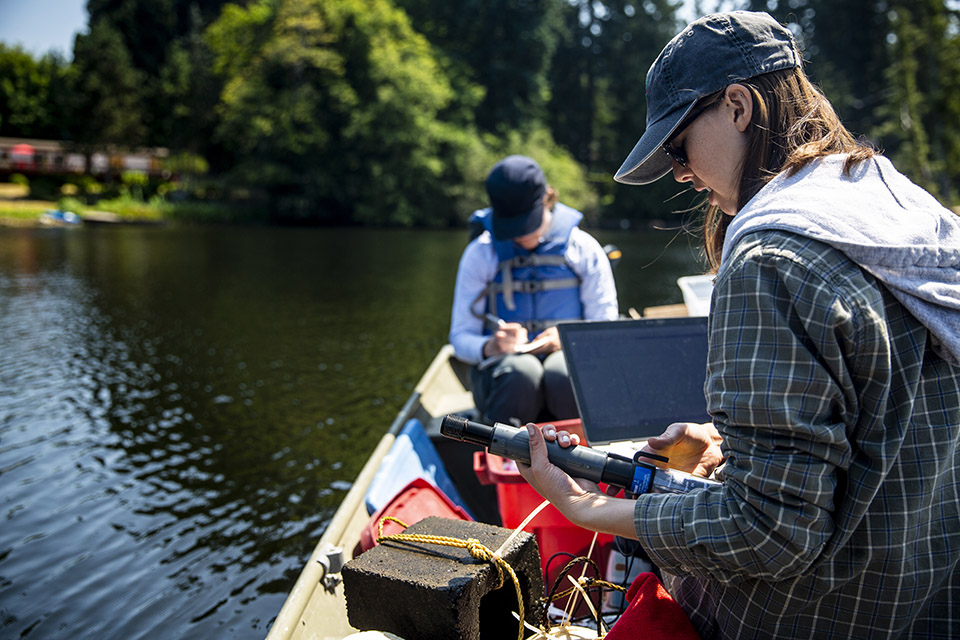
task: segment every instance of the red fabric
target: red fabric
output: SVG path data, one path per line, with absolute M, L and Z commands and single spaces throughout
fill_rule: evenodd
M 673 600 L 654 573 L 642 573 L 634 581 L 625 596 L 630 603 L 623 614 L 604 638 L 607 640 L 701 640 L 686 614 L 678 603 Z

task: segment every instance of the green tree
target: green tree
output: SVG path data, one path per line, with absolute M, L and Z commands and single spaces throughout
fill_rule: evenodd
M 29 53 L 18 47 L 9 47 L 0 42 L 0 135 L 18 137 L 45 138 L 55 138 L 60 136 L 59 120 L 60 116 L 53 93 L 57 88 L 66 66 L 58 57 L 49 53 L 37 60 Z
M 566 30 L 553 62 L 549 79 L 552 89 L 547 121 L 557 141 L 572 152 L 577 160 L 587 166 L 593 187 L 600 193 L 600 205 L 606 218 L 638 220 L 664 217 L 675 207 L 675 203 L 664 204 L 679 189 L 666 180 L 644 190 L 616 184 L 611 178 L 644 130 L 646 109 L 645 78 L 650 65 L 679 27 L 675 16 L 676 8 L 671 0 L 652 0 L 639 4 L 628 1 L 609 1 L 569 0 L 564 13 Z
M 141 89 L 141 114 L 145 143 L 201 154 L 215 159 L 220 167 L 229 166 L 221 148 L 211 143 L 216 118 L 215 108 L 223 86 L 212 72 L 212 57 L 201 35 L 208 25 L 218 17 L 225 0 L 87 0 L 90 24 L 107 23 L 120 34 L 128 55 L 130 65 L 140 73 L 143 81 Z
M 204 26 L 218 17 L 225 0 L 86 0 L 90 23 L 107 22 L 120 33 L 130 54 L 131 64 L 151 78 L 158 78 L 166 61 L 170 44 L 194 30 L 198 22 Z
M 904 172 L 947 202 L 955 200 L 960 184 L 960 108 L 956 97 L 960 91 L 960 39 L 958 13 L 950 10 L 942 0 L 925 0 L 920 2 L 896 3 L 889 9 L 891 62 L 886 75 L 889 88 L 887 103 L 877 111 L 884 121 L 874 130 Z
M 253 4 L 246 8 L 228 6 L 206 36 L 216 56 L 215 66 L 226 78 L 220 111 L 219 137 L 237 156 L 236 178 L 250 185 L 262 185 L 275 200 L 274 215 L 280 220 L 443 225 L 458 217 L 452 186 L 464 183 L 469 151 L 483 146 L 473 133 L 443 120 L 441 116 L 454 97 L 451 85 L 434 58 L 426 40 L 411 29 L 407 16 L 385 0 L 285 0 Z
M 563 0 L 464 0 L 453 2 L 446 0 L 397 0 L 397 5 L 406 11 L 417 31 L 423 34 L 450 62 L 454 79 L 460 74 L 466 82 L 483 88 L 483 97 L 475 112 L 477 127 L 486 132 L 503 132 L 533 126 L 543 121 L 550 96 L 550 88 L 547 74 L 562 29 L 561 14 Z
M 942 142 L 942 147 L 934 146 L 934 153 L 942 159 L 943 167 L 943 178 L 946 182 L 942 192 L 943 197 L 953 204 L 960 204 L 960 102 L 957 98 L 960 94 L 960 4 L 954 2 L 948 6 L 953 8 L 944 14 L 943 21 L 946 27 L 941 46 L 936 49 L 939 60 L 936 78 L 939 82 L 936 112 L 938 119 L 934 129 L 935 141 Z
M 886 99 L 888 86 L 886 72 L 892 62 L 887 44 L 889 29 L 886 3 L 873 0 L 771 0 L 753 0 L 747 4 L 749 9 L 766 11 L 791 28 L 797 36 L 805 61 L 805 69 L 813 81 L 822 88 L 846 126 L 855 134 L 864 135 L 871 133 L 879 123 L 878 109 Z
M 913 23 L 910 12 L 901 8 L 893 19 L 895 41 L 892 46 L 895 52 L 894 61 L 887 74 L 891 89 L 888 107 L 879 111 L 888 118 L 875 132 L 896 147 L 896 159 L 904 172 L 915 177 L 924 186 L 929 188 L 932 183 L 929 140 L 923 122 L 927 109 L 917 81 L 920 67 L 918 56 L 919 49 L 922 45 L 923 35 L 918 26 Z
M 127 147 L 140 145 L 145 135 L 141 105 L 143 75 L 133 67 L 126 47 L 118 31 L 106 22 L 100 21 L 92 25 L 88 34 L 80 34 L 75 38 L 74 57 L 66 85 L 69 108 L 68 121 L 73 140 L 87 152 L 106 144 L 115 144 Z
M 154 123 L 152 137 L 157 144 L 179 150 L 206 156 L 219 155 L 212 142 L 213 136 L 217 122 L 216 111 L 223 85 L 220 79 L 213 71 L 214 57 L 203 37 L 203 22 L 199 12 L 193 11 L 193 28 L 185 35 L 174 40 L 168 48 L 165 61 L 159 72 L 159 78 L 153 83 L 150 91 L 152 104 L 156 105 L 152 119 Z

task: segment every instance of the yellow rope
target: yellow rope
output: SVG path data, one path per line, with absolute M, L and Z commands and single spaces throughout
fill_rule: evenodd
M 393 516 L 385 516 L 379 522 L 377 543 L 388 540 L 413 542 L 430 543 L 459 548 L 466 548 L 475 559 L 492 562 L 498 573 L 499 582 L 494 589 L 503 587 L 505 569 L 512 579 L 517 596 L 520 622 L 518 640 L 523 640 L 524 632 L 524 609 L 523 598 L 518 578 L 511 566 L 505 560 L 475 539 L 462 540 L 450 537 L 419 534 L 402 534 L 383 535 L 383 525 L 388 520 L 393 521 L 405 529 L 409 526 Z

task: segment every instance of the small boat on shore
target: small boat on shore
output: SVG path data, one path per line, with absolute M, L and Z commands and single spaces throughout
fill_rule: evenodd
M 342 565 L 369 548 L 376 537 L 376 522 L 386 503 L 402 490 L 417 490 L 412 476 L 425 475 L 444 497 L 431 499 L 441 514 L 514 528 L 542 501 L 525 482 L 509 460 L 488 454 L 482 447 L 444 438 L 439 431 L 444 416 L 451 414 L 477 419 L 470 386 L 470 366 L 456 359 L 449 344 L 440 349 L 362 469 L 317 544 L 271 628 L 266 640 L 339 640 L 359 631 L 350 625 L 343 583 L 337 574 Z M 612 561 L 612 536 L 599 536 L 571 524 L 550 505 L 523 529 L 536 534 L 545 575 L 545 585 L 557 572 L 549 564 L 555 555 L 588 556 L 601 567 L 602 579 L 627 585 L 646 563 L 639 561 L 635 567 Z M 684 304 L 644 310 L 643 317 L 660 318 L 687 314 Z M 571 420 L 559 426 L 575 432 L 580 420 Z M 419 458 L 408 455 L 411 450 L 419 450 Z
M 115 226 L 119 225 L 134 226 L 160 226 L 164 224 L 163 220 L 159 219 L 133 218 L 110 212 L 88 210 L 82 214 L 81 219 L 84 225 L 89 226 Z

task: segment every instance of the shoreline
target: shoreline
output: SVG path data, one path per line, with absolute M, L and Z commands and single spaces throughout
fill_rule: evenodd
M 0 227 L 15 228 L 73 227 L 85 225 L 100 225 L 115 224 L 138 225 L 161 225 L 167 222 L 161 215 L 147 217 L 139 216 L 127 216 L 114 212 L 98 210 L 87 210 L 76 214 L 79 219 L 75 222 L 60 220 L 50 216 L 50 212 L 59 211 L 56 203 L 51 203 L 41 211 L 37 212 L 33 211 L 23 212 L 6 208 L 0 202 Z

